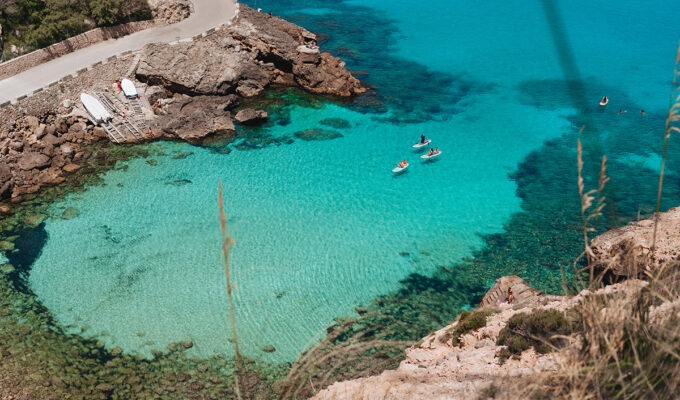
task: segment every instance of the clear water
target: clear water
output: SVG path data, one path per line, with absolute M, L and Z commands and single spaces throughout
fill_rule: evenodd
M 358 113 L 357 108 L 327 104 L 320 108 L 292 107 L 288 123 L 266 128 L 273 136 L 291 136 L 295 131 L 321 127 L 319 121 L 330 117 L 348 120 L 352 127 L 338 130 L 344 137 L 327 141 L 303 142 L 224 154 L 182 143 L 158 143 L 150 146 L 166 155 L 154 156 L 157 166 L 140 159 L 131 161 L 127 170 L 112 170 L 104 176 L 105 183 L 53 205 L 55 216 L 68 206 L 78 208 L 80 215 L 70 221 L 52 217 L 45 226 L 49 239 L 32 267 L 29 285 L 68 330 L 98 337 L 109 345 L 148 355 L 151 348 L 164 349 L 169 342 L 192 339 L 198 356 L 229 352 L 225 281 L 221 257 L 216 183 L 223 183 L 230 229 L 237 242 L 232 255 L 239 334 L 246 354 L 259 359 L 288 362 L 335 318 L 396 287 L 398 281 L 413 272 L 429 273 L 438 265 L 455 263 L 483 244 L 478 235 L 499 231 L 512 213 L 521 210 L 515 182 L 508 176 L 530 152 L 573 130 L 569 100 L 551 91 L 563 78 L 540 3 L 449 1 L 382 0 L 269 2 L 260 0 L 258 6 L 290 18 L 310 29 L 333 34 L 326 45 L 347 59 L 349 68 L 367 71 L 367 81 L 377 84 L 386 114 Z M 672 17 L 678 6 L 670 1 L 647 8 L 635 1 L 604 5 L 580 0 L 560 3 L 579 65 L 595 104 L 603 94 L 611 97 L 610 109 L 644 107 L 651 116 L 667 107 L 669 83 L 678 35 Z M 423 130 L 444 153 L 436 162 L 422 163 L 411 147 Z M 613 159 L 654 169 L 659 157 L 650 150 L 618 152 L 612 143 Z M 602 123 L 626 117 L 628 129 L 649 126 L 634 108 L 624 115 L 601 115 L 592 111 Z M 395 177 L 390 171 L 401 158 L 412 163 L 407 173 Z M 562 201 L 575 201 L 574 193 L 558 193 Z M 175 153 L 193 151 L 186 159 L 173 159 Z M 276 346 L 274 354 L 260 351 L 266 345 Z M 383 40 L 371 33 L 378 30 Z

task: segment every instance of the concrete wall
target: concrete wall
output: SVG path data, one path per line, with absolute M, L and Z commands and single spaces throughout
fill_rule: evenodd
M 157 25 L 153 20 L 145 21 L 133 22 L 115 26 L 97 28 L 83 33 L 60 42 L 4 62 L 0 64 L 0 81 L 27 70 L 38 65 L 69 53 L 109 39 L 113 39 L 133 33 Z

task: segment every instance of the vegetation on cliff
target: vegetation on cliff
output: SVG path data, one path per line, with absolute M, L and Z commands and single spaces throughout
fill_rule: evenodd
M 3 59 L 8 59 L 52 44 L 94 28 L 102 26 L 109 26 L 132 21 L 151 19 L 151 12 L 146 0 L 0 0 L 0 22 L 4 43 Z M 11 51 L 13 46 L 17 47 L 15 51 Z

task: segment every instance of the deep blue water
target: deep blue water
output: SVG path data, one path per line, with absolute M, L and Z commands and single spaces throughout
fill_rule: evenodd
M 454 266 L 472 255 L 488 261 L 479 270 L 460 268 L 476 286 L 488 287 L 496 277 L 516 272 L 543 288 L 554 290 L 564 254 L 572 256 L 573 245 L 558 246 L 578 228 L 569 218 L 577 213 L 575 138 L 580 125 L 587 124 L 583 134 L 587 175 L 597 170 L 600 155 L 608 154 L 611 176 L 605 225 L 614 226 L 653 209 L 662 133 L 679 30 L 673 19 L 678 7 L 673 1 L 657 2 L 653 8 L 640 2 L 624 1 L 608 4 L 584 1 L 558 2 L 567 35 L 559 39 L 569 42 L 582 82 L 566 81 L 541 2 L 372 0 L 350 1 L 259 1 L 256 5 L 323 35 L 322 47 L 343 58 L 360 79 L 376 87 L 351 103 L 309 102 L 294 92 L 271 108 L 273 123 L 232 144 L 200 147 L 177 143 L 157 143 L 149 146 L 165 155 L 154 156 L 157 166 L 140 159 L 131 161 L 127 170 L 112 170 L 103 177 L 107 185 L 93 187 L 52 206 L 56 217 L 67 207 L 76 207 L 81 214 L 73 220 L 49 219 L 46 223 L 47 240 L 29 278 L 30 287 L 68 330 L 96 336 L 111 345 L 145 354 L 152 348 L 164 349 L 168 342 L 191 338 L 202 355 L 229 351 L 227 313 L 217 211 L 217 182 L 223 181 L 229 225 L 236 242 L 232 259 L 239 330 L 247 355 L 266 360 L 290 360 L 335 318 L 394 289 L 426 285 L 411 274 L 442 276 L 441 266 Z M 423 131 L 443 153 L 436 162 L 423 163 L 411 147 Z M 297 131 L 313 128 L 333 129 L 343 135 L 333 140 L 285 143 Z M 664 206 L 678 204 L 678 175 L 671 162 Z M 259 137 L 271 135 L 280 144 L 245 151 Z M 395 177 L 390 171 L 401 158 L 412 163 L 407 173 Z M 350 126 L 336 129 L 321 123 L 330 117 L 346 120 Z M 596 105 L 603 94 L 612 99 L 605 110 Z M 270 343 L 278 350 L 272 354 L 259 350 Z M 173 155 L 191 151 L 193 155 L 177 160 Z M 678 152 L 671 145 L 670 160 L 678 160 Z

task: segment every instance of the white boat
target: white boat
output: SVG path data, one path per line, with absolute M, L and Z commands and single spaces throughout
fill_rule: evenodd
M 437 151 L 439 152 L 434 153 L 430 155 L 431 154 L 427 154 L 421 155 L 422 160 L 423 159 L 430 159 L 438 156 L 441 155 L 441 151 Z
M 97 123 L 106 122 L 112 119 L 111 115 L 101 103 L 94 97 L 86 93 L 81 93 L 80 99 L 86 109 Z
M 121 81 L 121 88 L 124 93 L 126 97 L 131 98 L 137 97 L 138 96 L 138 92 L 133 82 L 130 80 L 126 78 Z
M 406 164 L 405 166 L 401 167 L 397 167 L 393 169 L 392 170 L 393 173 L 397 173 L 401 172 L 405 170 L 409 167 L 410 164 Z
M 424 142 L 420 143 L 422 142 L 417 143 L 412 146 L 414 148 L 419 148 L 427 145 L 432 142 L 429 139 Z

